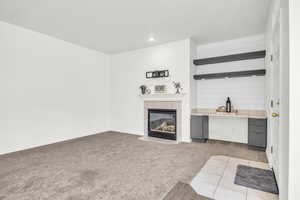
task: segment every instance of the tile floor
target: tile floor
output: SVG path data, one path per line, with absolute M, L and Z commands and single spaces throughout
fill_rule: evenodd
M 234 180 L 236 172 L 237 166 L 240 164 L 258 168 L 269 169 L 268 164 L 261 162 L 257 162 L 230 157 L 224 156 L 212 156 L 206 163 L 199 173 L 195 176 L 191 183 L 191 185 L 196 192 L 201 195 L 211 198 L 215 200 L 278 200 L 278 195 L 270 193 L 264 192 L 241 186 L 234 184 Z

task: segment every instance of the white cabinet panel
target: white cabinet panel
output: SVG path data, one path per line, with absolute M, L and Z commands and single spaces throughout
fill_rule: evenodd
M 209 120 L 209 139 L 221 140 L 234 142 L 243 143 L 248 143 L 248 119 L 224 117 L 210 117 Z

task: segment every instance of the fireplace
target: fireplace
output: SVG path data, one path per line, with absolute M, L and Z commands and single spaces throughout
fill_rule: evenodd
M 176 110 L 162 109 L 148 109 L 148 136 L 155 137 L 163 138 L 172 140 L 176 140 L 176 129 L 177 131 L 176 124 Z

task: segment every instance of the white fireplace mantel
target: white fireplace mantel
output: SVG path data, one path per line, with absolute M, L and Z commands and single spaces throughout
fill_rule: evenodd
M 166 94 L 146 94 L 144 95 L 140 94 L 139 96 L 145 101 L 182 101 L 185 95 L 186 95 L 185 93 L 175 94 L 168 93 Z

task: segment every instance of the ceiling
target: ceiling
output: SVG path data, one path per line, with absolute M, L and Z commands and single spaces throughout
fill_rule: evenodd
M 61 39 L 106 53 L 117 53 L 172 41 L 179 40 L 191 37 L 199 44 L 231 39 L 257 34 L 264 33 L 269 0 L 20 0 L 0 0 L 0 20 L 27 28 L 56 37 Z M 149 42 L 148 39 L 151 35 L 155 38 L 155 42 Z

